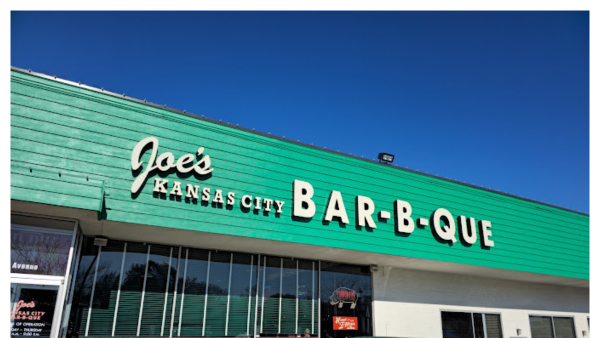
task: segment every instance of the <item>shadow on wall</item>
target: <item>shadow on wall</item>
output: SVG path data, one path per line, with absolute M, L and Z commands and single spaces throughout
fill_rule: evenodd
M 411 270 L 388 267 L 382 268 L 373 274 L 374 301 L 380 301 L 479 307 L 537 310 L 542 311 L 579 312 L 589 313 L 589 288 L 562 286 L 538 283 L 511 281 L 464 275 Z

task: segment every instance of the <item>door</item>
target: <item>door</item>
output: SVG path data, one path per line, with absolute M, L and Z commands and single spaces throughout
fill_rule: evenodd
M 53 326 L 54 318 L 56 314 L 57 301 L 59 290 L 59 285 L 49 285 L 18 283 L 11 283 L 11 337 L 50 337 L 57 328 Z

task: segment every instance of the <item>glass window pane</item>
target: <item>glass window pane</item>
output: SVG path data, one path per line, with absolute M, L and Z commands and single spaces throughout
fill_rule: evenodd
M 141 243 L 133 243 L 129 242 L 127 245 L 123 270 L 117 314 L 115 330 L 115 336 L 136 336 L 137 332 L 145 272 L 148 249 L 148 246 Z
M 297 279 L 296 281 L 297 274 L 296 263 L 297 261 L 290 258 L 283 258 L 282 282 L 281 309 L 281 334 L 285 334 L 287 335 L 296 333 L 296 289 Z
M 253 334 L 254 324 L 254 303 L 256 287 L 256 269 L 257 257 L 253 255 L 240 253 L 234 253 L 233 260 L 231 284 L 230 304 L 229 309 L 228 336 L 249 336 Z
M 145 336 L 156 337 L 161 336 L 161 331 L 168 333 L 171 315 L 171 309 L 176 271 L 178 248 L 173 248 L 166 246 L 152 244 L 148 264 L 148 269 L 141 326 L 140 331 L 140 336 Z M 163 328 L 163 318 L 166 325 Z
M 572 318 L 557 317 L 553 317 L 555 333 L 555 338 L 575 338 L 575 332 L 574 323 Z
M 82 246 L 79 264 L 74 283 L 74 289 L 71 312 L 67 330 L 67 335 L 76 335 L 83 336 L 85 331 L 92 287 L 95 274 L 95 269 L 98 251 L 99 246 L 93 246 L 93 238 L 84 238 L 82 242 Z
M 228 292 L 231 254 L 226 252 L 212 252 L 211 256 L 210 267 L 209 283 L 207 301 L 206 323 L 205 336 L 225 336 L 225 331 L 227 308 L 227 299 Z
M 167 310 L 169 314 L 168 318 L 170 319 L 166 327 L 171 327 L 172 332 L 172 336 L 178 336 L 179 328 L 180 317 L 180 313 L 183 297 L 184 280 L 184 276 L 186 272 L 186 255 L 190 255 L 188 249 L 182 248 L 180 256 L 178 260 L 178 271 L 176 283 L 175 303 L 171 305 Z M 170 326 L 172 322 L 172 327 Z M 168 329 L 165 331 L 168 332 Z
M 259 306 L 262 310 L 261 316 L 259 318 L 259 326 L 262 322 L 261 330 L 258 331 L 263 334 L 278 334 L 279 330 L 279 314 L 280 294 L 281 262 L 281 258 L 277 257 L 263 257 L 263 263 L 261 277 L 264 277 L 264 280 L 260 286 L 260 295 L 261 297 Z M 266 262 L 266 266 L 264 266 L 265 260 Z
M 44 232 L 24 227 L 11 227 L 11 273 L 46 275 L 54 275 L 58 276 L 66 274 L 67 263 L 72 240 L 72 234 L 61 234 Z
M 451 312 L 442 312 L 442 322 L 443 338 L 473 338 L 473 326 L 472 322 L 471 313 Z
M 202 328 L 204 317 L 204 311 L 206 287 L 206 278 L 208 263 L 208 250 L 194 249 L 189 249 L 187 262 L 185 265 L 187 269 L 185 273 L 186 278 L 185 283 L 185 294 L 184 298 L 181 329 L 180 336 L 185 337 L 196 337 L 202 335 Z M 178 293 L 182 293 L 183 289 L 178 289 Z M 178 322 L 178 316 L 175 321 Z
M 317 335 L 318 308 L 317 289 L 318 277 L 316 269 L 317 263 L 313 261 L 298 260 L 298 265 L 299 268 L 298 273 L 298 334 L 307 335 Z
M 496 314 L 485 314 L 485 322 L 486 326 L 487 338 L 502 338 L 502 331 L 501 326 L 500 315 Z
M 552 322 L 551 317 L 541 316 L 529 316 L 532 338 L 553 338 Z
M 370 271 L 369 266 L 357 266 L 345 264 L 328 262 L 321 262 L 321 328 L 323 337 L 341 338 L 355 336 L 372 336 L 371 280 Z M 348 322 L 356 323 L 356 330 L 334 330 L 334 320 L 339 324 L 340 320 Z
M 119 241 L 109 240 L 106 246 L 102 247 L 99 259 L 97 272 L 89 326 L 89 336 L 111 336 L 118 289 L 119 280 L 123 256 L 124 243 Z

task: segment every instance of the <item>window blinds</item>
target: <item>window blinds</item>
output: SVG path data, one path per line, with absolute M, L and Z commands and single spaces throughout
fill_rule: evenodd
M 255 328 L 263 335 L 292 335 L 317 334 L 318 322 L 318 263 L 312 261 L 238 253 L 109 240 L 107 246 L 99 247 L 87 244 L 82 255 L 80 274 L 87 273 L 88 277 L 80 276 L 78 308 L 74 312 L 81 337 L 169 337 L 196 337 L 253 336 Z

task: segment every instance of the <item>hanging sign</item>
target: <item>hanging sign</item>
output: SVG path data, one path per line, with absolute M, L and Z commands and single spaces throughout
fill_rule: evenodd
M 338 305 L 339 308 L 342 308 L 344 304 L 350 304 L 350 309 L 354 309 L 359 298 L 359 294 L 353 290 L 345 287 L 340 287 L 334 291 L 330 297 L 330 305 Z

